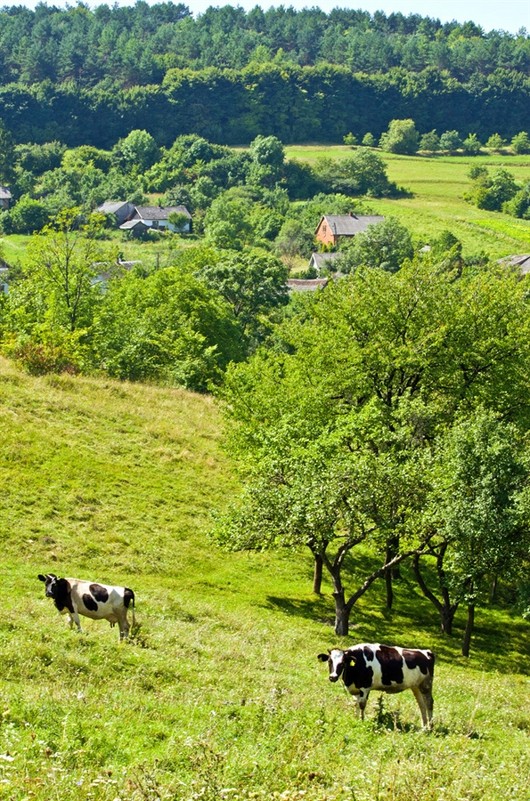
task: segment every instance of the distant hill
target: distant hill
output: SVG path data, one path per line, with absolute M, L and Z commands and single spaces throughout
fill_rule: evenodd
M 347 133 L 380 135 L 392 118 L 414 118 L 421 132 L 455 129 L 485 137 L 497 132 L 509 138 L 528 126 L 530 55 L 530 37 L 497 31 L 486 32 L 472 22 L 444 24 L 428 17 L 337 8 L 327 14 L 318 9 L 256 8 L 248 12 L 239 7 L 210 8 L 195 19 L 184 4 L 163 3 L 152 5 L 140 2 L 128 7 L 101 5 L 92 10 L 84 5 L 60 9 L 42 4 L 33 12 L 19 5 L 0 9 L 0 117 L 18 142 L 62 140 L 68 145 L 91 144 L 105 148 L 135 128 L 147 128 L 161 144 L 169 144 L 181 133 L 199 133 L 214 142 L 236 144 L 250 141 L 258 134 L 274 134 L 285 142 L 338 141 Z

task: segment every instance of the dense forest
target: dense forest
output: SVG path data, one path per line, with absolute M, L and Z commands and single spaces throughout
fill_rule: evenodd
M 299 11 L 284 7 L 246 11 L 228 6 L 210 9 L 195 18 L 184 4 L 138 2 L 131 8 L 103 5 L 91 10 L 81 3 L 65 10 L 41 4 L 33 11 L 17 6 L 0 9 L 0 118 L 18 142 L 43 142 L 57 139 L 72 147 L 83 143 L 106 148 L 133 129 L 147 129 L 161 146 L 170 144 L 179 134 L 195 133 L 224 144 L 247 143 L 260 134 L 277 136 L 284 141 L 339 141 L 346 133 L 381 135 L 392 118 L 413 118 L 421 132 L 456 129 L 485 138 L 497 131 L 508 138 L 527 128 L 530 99 L 530 39 L 524 29 L 515 36 L 502 31 L 486 32 L 471 22 L 442 24 L 437 20 L 414 15 L 370 13 L 351 9 L 336 9 L 327 14 L 316 8 Z

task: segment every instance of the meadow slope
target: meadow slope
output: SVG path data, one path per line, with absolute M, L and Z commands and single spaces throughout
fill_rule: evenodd
M 434 732 L 424 734 L 412 693 L 370 699 L 364 724 L 355 718 L 351 701 L 338 685 L 331 685 L 315 654 L 337 643 L 330 624 L 332 609 L 329 585 L 321 599 L 311 595 L 311 561 L 305 553 L 224 554 L 206 537 L 212 511 L 221 507 L 237 487 L 233 472 L 220 447 L 221 421 L 213 399 L 176 390 L 69 376 L 31 377 L 0 359 L 0 426 L 2 579 L 0 589 L 0 799 L 12 801 L 206 801 L 280 798 L 284 801 L 499 801 L 528 801 L 530 766 L 529 625 L 496 607 L 480 611 L 471 659 L 459 657 L 460 619 L 454 641 L 440 638 L 435 614 L 418 593 L 406 570 L 396 589 L 396 612 L 384 614 L 380 587 L 369 593 L 354 611 L 350 642 L 380 640 L 432 647 L 437 653 Z M 119 645 L 117 629 L 84 619 L 84 634 L 71 632 L 45 596 L 36 574 L 47 571 L 129 585 L 136 591 L 138 628 L 131 642 Z M 363 559 L 351 563 L 357 579 L 363 575 Z

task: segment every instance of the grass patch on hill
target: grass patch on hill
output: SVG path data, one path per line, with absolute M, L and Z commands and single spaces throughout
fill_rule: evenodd
M 355 718 L 352 702 L 339 685 L 331 685 L 315 654 L 338 643 L 330 625 L 333 611 L 329 584 L 320 599 L 311 594 L 311 561 L 307 553 L 224 554 L 206 536 L 212 510 L 221 508 L 237 484 L 220 446 L 221 424 L 212 399 L 176 390 L 69 376 L 29 377 L 0 359 L 0 462 L 3 480 L 0 501 L 0 532 L 3 566 L 0 588 L 0 798 L 12 801 L 93 801 L 203 801 L 266 799 L 292 801 L 411 801 L 528 799 L 530 716 L 528 625 L 497 606 L 480 611 L 471 659 L 459 657 L 460 619 L 455 639 L 441 639 L 434 610 L 426 604 L 406 570 L 396 588 L 396 611 L 384 613 L 382 587 L 375 587 L 354 610 L 351 635 L 345 642 L 380 640 L 431 647 L 437 652 L 434 731 L 429 736 L 420 730 L 420 718 L 412 693 L 370 699 L 364 725 Z M 84 634 L 71 632 L 45 595 L 36 574 L 49 571 L 132 586 L 136 593 L 138 627 L 132 641 L 119 645 L 117 629 L 82 618 Z M 367 569 L 369 554 L 350 562 L 358 578 Z

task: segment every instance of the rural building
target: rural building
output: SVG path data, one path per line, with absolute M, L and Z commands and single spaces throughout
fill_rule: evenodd
M 106 215 L 114 215 L 118 225 L 120 225 L 130 218 L 135 213 L 135 208 L 132 203 L 125 201 L 109 201 L 104 203 L 97 208 L 97 211 Z
M 10 202 L 12 198 L 12 195 L 8 188 L 0 185 L 0 209 L 5 210 L 9 209 Z
M 334 252 L 313 252 L 309 262 L 308 269 L 316 271 L 317 276 L 321 274 L 322 270 L 329 269 L 333 269 L 333 262 L 339 258 L 341 254 Z
M 138 233 L 143 233 L 149 230 L 167 230 L 182 233 L 190 233 L 192 218 L 187 208 L 182 205 L 177 206 L 164 207 L 152 206 L 136 206 L 131 217 L 120 226 L 120 230 L 126 230 Z M 182 223 L 178 228 L 168 219 L 173 215 L 178 215 L 186 219 Z
M 341 239 L 354 237 L 358 234 L 363 232 L 371 225 L 377 224 L 383 221 L 384 217 L 376 215 L 371 215 L 359 216 L 352 213 L 345 215 L 326 215 L 322 217 L 315 232 L 315 238 L 323 245 L 336 247 Z
M 530 254 L 523 254 L 521 255 L 512 255 L 507 257 L 500 260 L 500 263 L 510 266 L 517 267 L 523 276 L 530 273 Z
M 125 261 L 120 258 L 115 262 L 97 262 L 92 265 L 98 270 L 91 280 L 93 286 L 98 285 L 102 291 L 106 291 L 108 283 L 111 279 L 123 276 L 135 266 L 142 263 L 139 261 Z
M 9 268 L 1 263 L 0 266 L 0 294 L 8 294 L 8 278 Z
M 330 279 L 328 278 L 300 279 L 295 279 L 291 278 L 287 280 L 287 287 L 290 292 L 311 292 L 325 287 L 328 283 Z

